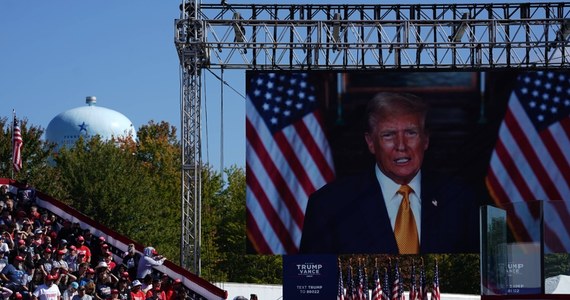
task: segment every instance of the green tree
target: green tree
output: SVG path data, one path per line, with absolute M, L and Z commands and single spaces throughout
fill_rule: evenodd
M 566 253 L 552 253 L 550 254 L 546 254 L 544 258 L 544 266 L 545 278 L 560 275 L 570 275 L 570 254 Z
M 170 138 L 177 133 L 166 123 L 156 124 L 152 122 L 142 127 L 140 131 L 142 137 L 136 145 L 130 137 L 103 142 L 98 136 L 87 140 L 79 139 L 73 147 L 61 149 L 55 160 L 57 169 L 61 174 L 61 181 L 66 192 L 61 199 L 90 217 L 140 243 L 153 246 L 170 259 L 177 263 L 180 255 L 179 248 L 180 237 L 179 164 L 179 146 Z
M 42 140 L 41 137 L 45 131 L 39 126 L 30 125 L 26 119 L 20 120 L 19 124 L 23 142 L 21 157 L 23 161 L 21 171 L 17 173 L 13 173 L 12 160 L 12 120 L 5 117 L 0 119 L 0 177 L 9 178 L 13 178 L 19 181 L 28 181 L 38 189 L 52 192 L 58 194 L 63 190 L 59 182 L 59 173 L 49 165 L 48 159 L 52 154 L 54 146 Z
M 244 169 L 233 166 L 225 170 L 228 183 L 224 182 L 220 174 L 207 167 L 204 175 L 202 215 L 203 219 L 203 235 L 202 244 L 203 274 L 205 278 L 214 281 L 222 281 L 260 283 L 281 283 L 282 271 L 282 260 L 280 256 L 260 255 L 246 255 L 246 223 L 245 196 L 246 186 Z

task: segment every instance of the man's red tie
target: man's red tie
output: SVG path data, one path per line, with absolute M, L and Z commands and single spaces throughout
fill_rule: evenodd
M 417 229 L 413 213 L 410 206 L 409 194 L 414 191 L 407 185 L 402 185 L 397 193 L 403 196 L 396 219 L 395 228 L 395 236 L 398 246 L 400 254 L 419 254 L 419 241 Z

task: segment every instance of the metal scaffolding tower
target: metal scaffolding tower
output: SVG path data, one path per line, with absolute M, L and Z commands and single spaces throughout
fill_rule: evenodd
M 200 102 L 200 75 L 202 69 L 291 70 L 339 70 L 461 70 L 569 68 L 568 60 L 570 27 L 570 3 L 430 4 L 409 5 L 391 4 L 350 4 L 344 5 L 310 4 L 297 5 L 281 4 L 218 4 L 206 4 L 196 0 L 182 0 L 180 18 L 175 21 L 175 44 L 179 55 L 182 75 L 181 90 L 182 147 L 182 216 L 181 265 L 196 273 L 200 273 L 200 185 L 201 181 Z

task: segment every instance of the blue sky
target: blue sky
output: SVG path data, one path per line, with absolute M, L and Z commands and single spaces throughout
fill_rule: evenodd
M 72 108 L 85 105 L 85 96 L 97 96 L 97 105 L 117 110 L 131 119 L 136 128 L 151 121 L 166 121 L 178 128 L 180 123 L 180 94 L 179 63 L 174 44 L 174 19 L 179 17 L 178 7 L 182 0 L 96 1 L 63 0 L 45 1 L 1 0 L 0 8 L 0 117 L 10 117 L 14 108 L 19 118 L 27 118 L 30 123 L 46 128 L 50 120 L 59 113 Z M 223 132 L 224 150 L 220 150 L 221 85 L 218 79 L 206 71 L 203 102 L 207 110 L 202 113 L 203 138 L 202 143 L 204 161 L 220 169 L 223 152 L 223 166 L 236 165 L 245 166 L 245 109 L 244 100 L 240 95 L 244 95 L 245 70 L 226 70 L 223 77 L 235 91 L 228 87 L 224 87 L 224 128 Z M 342 3 L 347 1 L 296 1 L 290 3 Z M 278 1 L 229 1 L 229 3 L 277 3 Z M 398 1 L 398 3 L 417 3 L 423 1 Z M 357 1 L 353 3 L 371 3 L 368 1 Z M 214 71 L 219 77 L 221 71 Z M 469 1 L 453 1 L 464 3 Z

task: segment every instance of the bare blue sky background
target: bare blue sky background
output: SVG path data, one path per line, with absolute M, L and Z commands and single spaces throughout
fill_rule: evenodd
M 179 17 L 179 0 L 100 1 L 66 0 L 41 1 L 1 0 L 0 8 L 0 117 L 11 117 L 12 109 L 16 110 L 18 118 L 27 118 L 30 123 L 46 128 L 50 120 L 59 113 L 72 108 L 85 105 L 85 96 L 97 96 L 97 105 L 117 110 L 130 118 L 137 129 L 150 121 L 165 121 L 180 128 L 180 94 L 179 63 L 174 44 L 174 20 Z M 223 165 L 245 166 L 245 110 L 244 99 L 240 96 L 245 94 L 245 70 L 225 70 L 224 79 L 237 91 L 224 87 L 224 135 Z M 219 170 L 221 163 L 220 96 L 221 84 L 214 76 L 206 72 L 203 103 L 207 109 L 203 114 L 203 159 Z M 302 1 L 294 0 L 290 3 L 346 3 L 346 1 Z M 279 1 L 229 1 L 229 3 L 278 3 Z M 410 4 L 426 2 L 405 0 L 396 2 Z M 355 1 L 351 3 L 373 3 L 369 1 Z M 454 3 L 468 3 L 472 2 L 460 0 Z M 500 1 L 505 2 L 526 2 L 522 1 Z M 221 71 L 214 71 L 219 77 Z

